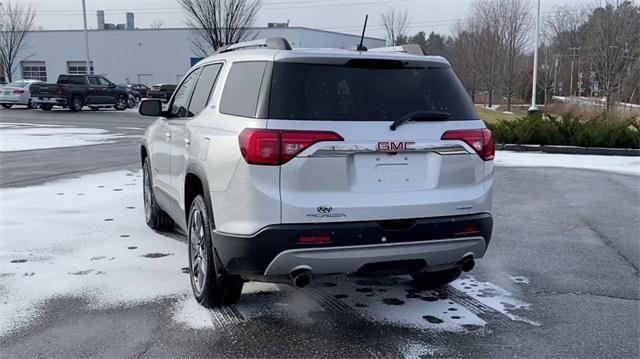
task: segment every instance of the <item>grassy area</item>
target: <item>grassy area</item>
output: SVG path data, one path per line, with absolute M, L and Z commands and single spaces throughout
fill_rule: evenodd
M 487 109 L 483 107 L 476 106 L 476 109 L 479 115 L 482 120 L 488 123 L 492 123 L 493 124 L 498 122 L 498 120 L 515 120 L 521 118 L 527 114 L 517 114 L 504 113 L 504 111 Z

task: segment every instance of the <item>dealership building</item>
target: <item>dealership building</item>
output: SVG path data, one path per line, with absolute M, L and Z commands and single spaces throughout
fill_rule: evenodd
M 95 74 L 100 74 L 117 83 L 143 83 L 149 85 L 160 83 L 177 83 L 194 62 L 199 61 L 199 55 L 193 50 L 191 40 L 191 30 L 187 28 L 147 29 L 136 29 L 133 22 L 133 13 L 127 14 L 127 24 L 104 24 L 104 13 L 97 11 L 97 29 L 88 31 L 91 64 Z M 13 74 L 13 79 L 36 79 L 55 83 L 60 73 L 86 73 L 86 58 L 84 30 L 42 30 L 30 32 L 17 58 L 17 65 Z M 359 36 L 355 35 L 301 27 L 289 27 L 287 23 L 275 23 L 263 28 L 252 28 L 246 38 L 255 38 L 284 37 L 295 48 L 352 48 L 360 41 Z M 376 38 L 366 37 L 364 41 L 365 46 L 372 48 L 385 46 L 385 40 Z

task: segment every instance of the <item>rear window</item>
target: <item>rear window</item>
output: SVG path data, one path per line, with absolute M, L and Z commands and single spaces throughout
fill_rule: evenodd
M 28 82 L 20 81 L 14 81 L 16 82 L 12 82 L 4 86 L 11 87 L 16 87 L 23 88 L 28 85 Z
M 359 61 L 354 64 L 340 65 L 309 64 L 276 62 L 274 66 L 270 95 L 269 118 L 275 119 L 355 121 L 392 121 L 414 111 L 443 111 L 451 114 L 450 120 L 460 120 L 477 119 L 478 117 L 467 93 L 455 74 L 450 67 L 418 67 L 406 68 L 399 64 L 384 66 L 377 64 L 370 66 L 364 61 Z

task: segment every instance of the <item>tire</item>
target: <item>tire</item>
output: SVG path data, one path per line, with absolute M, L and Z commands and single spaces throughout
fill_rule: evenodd
M 135 99 L 130 97 L 127 102 L 128 108 L 134 108 L 136 104 Z
M 93 111 L 98 111 L 100 108 L 99 107 L 91 106 L 90 105 L 90 110 Z
M 71 102 L 68 107 L 69 111 L 73 112 L 77 112 L 81 111 L 83 106 L 84 106 L 82 97 L 78 96 L 79 95 L 75 95 L 71 97 Z
M 27 108 L 30 109 L 35 109 L 37 106 L 33 104 L 32 100 L 30 99 L 29 99 L 27 104 Z
M 12 106 L 12 104 L 2 104 L 2 107 L 6 109 L 10 109 Z
M 114 108 L 119 111 L 121 111 L 125 110 L 128 106 L 128 100 L 124 98 L 120 97 L 118 99 L 117 97 L 115 104 L 114 103 Z
M 141 101 L 141 97 L 139 96 L 135 96 L 134 99 L 136 105 L 140 103 Z
M 188 231 L 187 229 L 190 276 L 190 280 L 194 296 L 197 302 L 207 308 L 235 304 L 239 299 L 242 292 L 243 282 L 240 277 L 227 274 L 219 263 L 218 257 L 214 254 L 208 210 L 202 195 L 197 195 L 191 203 L 189 214 Z
M 456 268 L 435 272 L 422 272 L 411 274 L 415 284 L 419 287 L 425 289 L 441 289 L 449 283 L 457 279 L 461 275 L 461 271 Z
M 51 111 L 53 107 L 51 104 L 48 104 L 44 103 L 46 104 L 42 104 L 38 107 L 41 109 L 45 111 Z
M 148 157 L 146 157 L 143 164 L 143 196 L 145 215 L 145 221 L 150 228 L 160 231 L 169 231 L 173 229 L 174 225 L 173 219 L 162 210 L 157 203 L 153 191 L 151 171 L 150 162 Z

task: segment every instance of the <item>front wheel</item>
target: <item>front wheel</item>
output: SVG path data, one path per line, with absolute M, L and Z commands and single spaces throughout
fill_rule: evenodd
M 440 289 L 449 283 L 457 279 L 461 275 L 461 271 L 456 268 L 452 269 L 434 272 L 422 272 L 411 274 L 414 281 L 417 286 L 424 289 Z
M 242 294 L 243 282 L 240 277 L 228 274 L 220 264 L 218 259 L 214 252 L 208 211 L 203 197 L 199 194 L 192 202 L 189 213 L 188 231 L 187 232 L 189 247 L 188 246 L 191 285 L 196 301 L 206 308 L 235 304 Z
M 39 106 L 39 108 L 45 111 L 51 111 L 53 107 L 51 104 L 48 104 L 44 103 Z
M 9 109 L 13 106 L 10 104 L 2 104 L 2 107 L 6 109 Z
M 71 100 L 71 102 L 68 108 L 72 112 L 78 112 L 82 110 L 83 104 L 83 99 L 79 96 L 73 96 Z
M 128 100 L 124 98 L 120 97 L 116 100 L 114 107 L 116 110 L 121 111 L 125 110 L 128 106 Z

